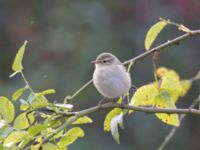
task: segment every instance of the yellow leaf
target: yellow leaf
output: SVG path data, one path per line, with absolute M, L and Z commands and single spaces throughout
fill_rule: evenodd
M 40 150 L 42 145 L 42 137 L 40 136 L 38 137 L 37 137 L 34 143 L 34 144 L 31 145 L 31 150 Z
M 80 138 L 84 137 L 84 131 L 79 127 L 74 127 L 72 128 L 66 132 L 57 144 L 60 149 L 64 148 L 68 145 L 72 144 L 73 143 L 78 139 L 76 138 Z
M 123 110 L 119 108 L 115 108 L 111 110 L 106 116 L 104 122 L 104 131 L 109 132 L 111 129 L 111 122 L 114 117 L 120 114 Z
M 87 116 L 84 116 L 79 118 L 74 122 L 72 123 L 74 124 L 83 124 L 92 123 L 93 122 L 91 118 Z
M 21 72 L 23 70 L 22 61 L 24 53 L 26 47 L 27 41 L 25 41 L 23 45 L 22 45 L 18 51 L 18 52 L 15 58 L 12 66 L 12 70 L 15 72 Z
M 180 78 L 178 74 L 175 70 L 169 69 L 165 67 L 160 67 L 156 69 L 156 75 L 161 78 L 165 76 L 170 76 L 176 80 L 179 80 Z
M 185 96 L 190 88 L 191 88 L 192 83 L 191 80 L 181 80 L 180 83 L 182 87 L 182 90 L 180 94 L 181 96 Z
M 149 50 L 152 44 L 158 35 L 163 29 L 167 24 L 167 22 L 165 21 L 160 21 L 158 22 L 151 27 L 148 31 L 146 35 L 145 42 L 145 49 L 148 50 Z
M 136 91 L 131 99 L 130 105 L 133 105 L 138 106 L 138 105 L 142 106 L 146 106 L 153 105 L 154 103 L 154 99 L 159 93 L 159 92 L 155 85 L 153 84 L 148 84 L 146 85 L 145 85 L 137 89 L 137 91 Z
M 174 104 L 173 100 L 170 99 L 170 95 L 169 94 L 165 92 L 161 92 L 159 96 L 158 94 L 157 98 L 156 96 L 154 100 L 155 102 L 155 106 L 158 108 L 176 108 L 175 104 Z M 179 123 L 179 118 L 177 114 L 172 114 L 160 113 L 156 113 L 156 116 L 163 122 L 169 125 L 175 126 L 179 126 L 180 122 Z
M 49 143 L 45 143 L 47 144 L 42 145 L 42 150 L 62 150 L 60 149 L 59 149 L 55 144 Z M 64 150 L 66 150 L 65 148 Z
M 163 91 L 168 92 L 170 94 L 171 98 L 174 102 L 177 102 L 178 99 L 182 90 L 182 87 L 178 79 L 177 81 L 175 77 L 174 79 L 172 76 L 165 75 L 167 76 L 163 76 L 161 80 L 163 81 L 161 81 L 160 90 Z

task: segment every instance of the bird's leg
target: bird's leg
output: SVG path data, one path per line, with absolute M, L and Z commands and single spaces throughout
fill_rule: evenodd
M 127 93 L 123 95 L 122 98 L 122 103 L 120 104 L 129 104 L 130 102 L 130 98 L 129 93 Z
M 135 91 L 139 88 L 137 86 L 133 85 L 132 85 L 129 91 L 132 92 L 133 91 Z
M 98 103 L 97 105 L 99 109 L 100 107 L 101 109 L 101 107 L 103 103 L 103 102 L 109 100 L 105 97 L 103 97 Z

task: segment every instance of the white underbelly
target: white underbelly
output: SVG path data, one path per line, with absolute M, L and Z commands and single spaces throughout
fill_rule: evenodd
M 102 70 L 97 73 L 96 71 L 93 76 L 93 80 L 94 84 L 97 89 L 104 97 L 111 98 L 115 98 L 119 97 L 128 92 L 131 86 L 131 81 L 129 73 L 125 72 L 127 71 L 123 71 L 120 73 L 117 72 L 119 71 L 113 71 L 102 72 Z

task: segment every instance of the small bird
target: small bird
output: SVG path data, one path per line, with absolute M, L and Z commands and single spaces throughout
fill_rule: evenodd
M 94 85 L 101 95 L 102 95 L 106 98 L 111 99 L 117 98 L 124 95 L 128 93 L 131 87 L 131 79 L 130 75 L 127 71 L 125 67 L 120 61 L 117 57 L 110 53 L 102 53 L 98 55 L 95 61 L 93 61 L 91 62 L 95 64 L 95 70 L 93 74 L 93 81 Z

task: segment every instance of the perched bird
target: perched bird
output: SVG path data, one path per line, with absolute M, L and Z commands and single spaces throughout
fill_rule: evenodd
M 131 87 L 131 79 L 130 75 L 127 71 L 125 67 L 120 61 L 117 57 L 110 53 L 102 53 L 98 55 L 95 61 L 93 61 L 91 62 L 95 64 L 95 70 L 93 74 L 93 82 L 96 88 L 99 92 L 102 95 L 106 98 L 110 99 L 117 98 L 124 95 L 128 93 Z

